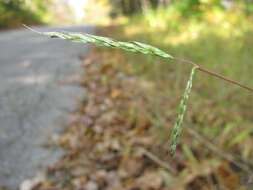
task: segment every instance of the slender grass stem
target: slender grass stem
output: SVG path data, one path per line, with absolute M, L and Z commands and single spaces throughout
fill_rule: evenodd
M 42 33 L 36 30 L 35 30 L 32 28 L 24 24 L 22 24 L 23 26 L 24 27 L 29 30 L 36 33 L 41 34 L 42 34 Z
M 201 71 L 209 74 L 216 77 L 221 79 L 238 86 L 242 88 L 246 89 L 252 92 L 253 92 L 253 88 L 251 88 L 235 80 L 231 79 L 228 78 L 223 75 L 217 73 L 209 70 L 206 68 L 200 66 L 194 62 L 192 61 L 181 58 L 174 57 L 173 59 L 177 61 L 178 61 L 191 64 L 192 65 L 197 67 L 197 69 Z
M 177 61 L 185 63 L 188 63 L 198 68 L 201 67 L 192 61 L 181 58 L 175 57 L 173 58 L 176 62 Z
M 253 88 L 251 88 L 247 86 L 240 83 L 239 82 L 232 79 L 230 79 L 220 74 L 214 72 L 202 67 L 198 67 L 198 70 L 202 71 L 216 77 L 224 80 L 235 85 L 239 86 L 252 92 L 253 92 Z

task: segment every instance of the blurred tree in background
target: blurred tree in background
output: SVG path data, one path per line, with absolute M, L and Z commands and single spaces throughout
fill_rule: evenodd
M 30 25 L 45 24 L 58 24 L 73 23 L 74 19 L 74 13 L 72 9 L 69 4 L 70 0 L 42 0 L 44 1 L 38 0 L 0 0 L 0 29 L 14 28 L 21 27 L 22 23 Z
M 183 16 L 198 16 L 205 12 L 206 11 L 215 8 L 221 8 L 225 9 L 230 7 L 234 4 L 241 3 L 243 3 L 243 7 L 245 11 L 249 14 L 253 13 L 253 7 L 252 5 L 253 1 L 251 0 L 196 0 L 182 0 L 178 1 L 174 0 L 110 0 L 110 2 L 113 8 L 112 9 L 113 11 L 117 11 L 125 15 L 131 15 L 135 13 L 144 13 L 148 10 L 151 9 L 155 10 L 156 9 L 165 8 L 169 6 L 170 5 L 176 5 L 177 9 L 181 12 Z
M 0 5 L 0 28 L 14 28 L 21 24 L 19 23 L 34 24 L 39 24 L 43 22 L 41 18 L 47 11 L 47 6 L 46 6 L 49 2 L 51 0 L 43 0 L 45 1 L 36 0 L 30 1 L 32 0 L 1 0 Z
M 214 9 L 225 10 L 236 5 L 240 10 L 249 15 L 253 13 L 253 0 L 182 0 L 178 1 L 174 0 L 79 0 L 42 0 L 0 0 L 0 28 L 13 28 L 20 27 L 21 23 L 30 24 L 41 24 L 45 23 L 54 24 L 79 23 L 84 21 L 82 17 L 77 19 L 77 13 L 75 9 L 78 7 L 79 15 L 82 7 L 83 7 L 83 15 L 86 15 L 86 23 L 91 23 L 95 24 L 108 23 L 110 22 L 107 16 L 109 15 L 112 20 L 118 16 L 123 15 L 127 17 L 137 14 L 146 14 L 150 10 L 154 11 L 163 9 L 165 12 L 167 8 L 172 8 L 178 13 L 185 18 L 190 17 L 196 17 L 200 18 L 209 11 Z
M 175 3 L 180 5 L 179 8 L 181 8 L 182 12 L 197 12 L 201 10 L 205 7 L 216 6 L 221 6 L 221 0 L 212 0 L 214 1 L 206 0 L 183 0 L 179 1 L 171 0 L 110 0 L 111 4 L 115 7 L 119 8 L 123 14 L 128 15 L 130 15 L 139 12 L 145 12 L 149 9 L 153 9 L 164 8 L 168 6 L 168 5 L 175 4 Z

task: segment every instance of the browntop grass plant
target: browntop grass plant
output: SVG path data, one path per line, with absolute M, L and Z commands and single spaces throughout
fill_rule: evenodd
M 193 77 L 196 70 L 202 71 L 220 79 L 224 80 L 230 83 L 253 92 L 253 88 L 247 86 L 235 80 L 226 77 L 222 75 L 204 68 L 192 61 L 181 58 L 177 58 L 153 46 L 146 44 L 134 41 L 130 42 L 124 42 L 116 41 L 110 38 L 81 33 L 57 32 L 39 32 L 25 25 L 24 27 L 34 32 L 54 38 L 58 38 L 68 40 L 75 42 L 87 44 L 88 43 L 94 44 L 98 46 L 102 46 L 121 49 L 132 52 L 161 57 L 163 58 L 170 59 L 180 62 L 191 64 L 193 67 L 188 81 L 186 86 L 183 98 L 180 103 L 177 120 L 171 133 L 170 142 L 170 155 L 173 157 L 183 128 L 182 127 L 183 120 L 186 110 L 188 101 L 192 86 Z

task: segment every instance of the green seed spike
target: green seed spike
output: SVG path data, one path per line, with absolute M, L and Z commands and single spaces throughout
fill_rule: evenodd
M 191 90 L 192 86 L 192 82 L 195 71 L 195 70 L 199 68 L 196 66 L 192 68 L 191 74 L 189 79 L 187 83 L 186 90 L 185 88 L 184 96 L 180 103 L 179 111 L 177 120 L 171 133 L 170 142 L 170 149 L 169 151 L 171 156 L 173 157 L 179 140 L 179 138 L 182 132 L 182 125 L 184 116 L 186 111 L 187 105 L 187 104 Z
M 128 51 L 133 52 L 151 55 L 157 56 L 165 58 L 173 59 L 173 57 L 172 56 L 157 48 L 143 43 L 137 42 L 122 42 L 116 41 L 110 38 L 98 36 L 87 34 L 78 33 L 60 32 L 42 32 L 41 34 L 52 37 L 53 38 L 59 38 L 74 41 L 72 42 L 87 43 L 92 43 L 99 46 L 103 46 L 121 49 Z

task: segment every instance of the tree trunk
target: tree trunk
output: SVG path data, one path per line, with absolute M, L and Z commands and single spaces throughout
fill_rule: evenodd
M 158 3 L 158 8 L 163 8 L 165 4 L 164 0 L 159 0 Z
M 146 13 L 149 8 L 150 4 L 149 6 L 149 1 L 147 0 L 141 0 L 141 8 L 143 13 Z

